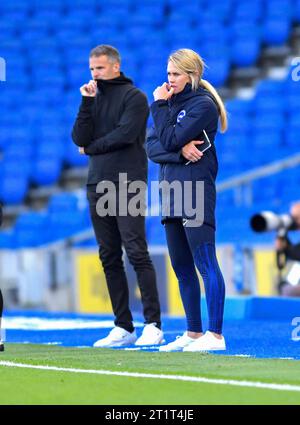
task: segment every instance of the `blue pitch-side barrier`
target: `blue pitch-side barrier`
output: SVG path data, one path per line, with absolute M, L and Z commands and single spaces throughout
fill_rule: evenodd
M 227 350 L 218 354 L 256 357 L 261 358 L 287 358 L 300 360 L 300 299 L 282 298 L 235 297 L 226 299 L 224 325 L 224 333 L 227 345 Z M 96 340 L 105 336 L 113 325 L 113 317 L 109 315 L 88 315 L 68 313 L 50 313 L 14 311 L 7 311 L 4 315 L 4 321 L 6 333 L 6 341 L 13 343 L 33 343 L 75 347 L 91 347 Z M 163 316 L 163 328 L 167 343 L 185 331 L 185 319 L 181 317 L 169 317 Z M 140 334 L 144 319 L 139 315 L 134 315 L 138 335 Z M 203 325 L 205 331 L 207 324 L 207 315 L 205 299 L 202 300 Z M 144 347 L 140 348 L 132 346 L 121 349 L 149 351 L 157 351 L 156 347 Z

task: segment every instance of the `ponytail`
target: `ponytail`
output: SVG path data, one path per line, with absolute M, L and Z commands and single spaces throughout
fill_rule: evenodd
M 226 132 L 228 126 L 227 113 L 223 102 L 217 91 L 207 80 L 201 79 L 199 85 L 211 93 L 215 100 L 218 106 L 220 112 L 221 128 L 221 132 Z

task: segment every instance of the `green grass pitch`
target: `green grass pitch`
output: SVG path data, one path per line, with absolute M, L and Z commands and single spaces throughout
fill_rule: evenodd
M 191 382 L 175 380 L 89 374 L 61 371 L 18 368 L 0 365 L 0 404 L 19 404 L 23 405 L 40 404 L 77 404 L 120 405 L 133 404 L 160 405 L 169 404 L 173 405 L 230 404 L 300 404 L 300 391 L 285 391 L 263 388 L 237 386 L 215 383 Z M 4 352 L 0 353 L 0 361 L 7 361 L 25 364 L 66 368 L 135 372 L 152 374 L 179 375 L 219 379 L 258 382 L 262 383 L 300 385 L 300 362 L 291 360 L 245 358 L 203 353 L 175 353 L 141 352 L 119 350 L 84 348 L 71 348 L 40 345 L 6 344 Z

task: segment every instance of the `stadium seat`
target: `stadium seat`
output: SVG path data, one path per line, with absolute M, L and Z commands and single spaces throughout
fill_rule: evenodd
M 260 49 L 260 41 L 256 37 L 250 36 L 244 36 L 246 37 L 236 39 L 232 44 L 231 49 L 231 53 L 232 61 L 233 65 L 240 67 L 246 67 L 254 65 L 257 61 L 259 57 Z
M 294 0 L 268 0 L 265 5 L 266 7 L 265 13 L 267 17 L 267 19 L 270 18 L 277 18 L 279 17 L 283 19 L 287 18 L 291 20 L 293 12 L 293 6 Z
M 209 58 L 206 60 L 206 64 L 207 68 L 205 70 L 203 75 L 204 79 L 206 79 L 214 86 L 219 87 L 224 85 L 229 75 L 230 69 L 230 63 L 228 58 L 224 57 L 220 57 L 219 59 L 213 59 Z
M 28 174 L 24 166 L 20 170 L 20 161 L 11 161 L 5 163 L 6 169 L 2 171 L 2 176 L 0 182 L 0 199 L 4 204 L 11 205 L 16 205 L 21 203 L 24 201 L 29 185 Z
M 260 0 L 252 1 L 250 2 L 246 0 L 242 0 L 244 1 L 240 1 L 236 2 L 234 10 L 234 20 L 237 22 L 243 20 L 250 22 L 257 22 L 261 19 L 263 12 L 263 2 Z
M 64 161 L 67 166 L 76 167 L 85 167 L 88 165 L 89 159 L 87 155 L 83 155 L 79 154 L 78 148 L 70 139 L 66 144 L 65 142 L 64 151 Z
M 285 19 L 281 16 L 276 18 L 268 18 L 264 23 L 263 32 L 263 36 L 262 41 L 269 45 L 276 46 L 286 43 L 289 37 L 290 31 L 290 26 L 291 24 L 289 19 Z
M 29 212 L 20 214 L 16 221 L 14 228 L 13 227 L 14 234 L 15 248 L 23 248 L 36 247 L 42 244 L 47 242 L 49 237 L 48 228 L 48 223 L 47 216 L 45 212 Z
M 59 155 L 49 155 L 47 156 L 37 156 L 33 162 L 31 180 L 34 184 L 44 186 L 48 186 L 57 183 L 61 173 L 62 163 L 61 159 L 60 159 Z
M 82 197 L 78 196 L 75 192 L 60 192 L 62 193 L 57 193 L 51 196 L 48 203 L 48 212 L 51 213 L 68 212 L 77 211 L 79 208 Z M 86 206 L 86 201 L 85 204 Z

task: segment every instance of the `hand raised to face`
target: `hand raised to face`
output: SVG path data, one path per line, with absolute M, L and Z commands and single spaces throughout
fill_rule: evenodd
M 167 83 L 163 83 L 163 85 L 156 88 L 153 93 L 154 98 L 155 102 L 157 100 L 168 100 L 174 93 L 174 89 Z

